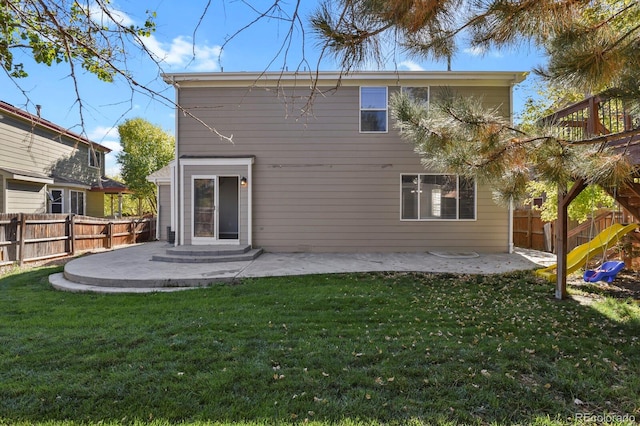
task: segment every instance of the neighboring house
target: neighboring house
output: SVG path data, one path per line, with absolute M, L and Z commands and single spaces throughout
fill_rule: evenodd
M 170 182 L 170 192 L 160 190 L 161 215 L 171 212 L 170 219 L 160 217 L 161 223 L 171 223 L 177 245 L 222 244 L 246 244 L 276 252 L 414 252 L 428 250 L 505 252 L 511 249 L 510 210 L 495 204 L 489 188 L 474 181 L 424 168 L 411 143 L 404 141 L 390 116 L 388 102 L 392 93 L 405 90 L 426 102 L 442 94 L 444 90 L 481 97 L 488 107 L 499 107 L 505 117 L 512 117 L 512 88 L 527 76 L 522 72 L 360 72 L 341 76 L 334 72 L 306 73 L 178 73 L 164 75 L 165 81 L 175 87 L 177 103 L 187 111 L 177 114 L 176 159 L 161 185 Z M 311 104 L 306 104 L 314 78 L 316 94 Z M 233 143 L 220 138 L 208 126 L 233 139 Z
M 169 230 L 175 228 L 172 221 L 171 208 L 172 203 L 171 194 L 171 174 L 174 167 L 175 161 L 171 161 L 170 164 L 146 177 L 149 181 L 155 183 L 157 187 L 157 205 L 158 209 L 157 216 L 156 239 L 163 240 L 168 240 L 174 243 L 175 232 Z
M 104 177 L 104 156 L 110 149 L 35 115 L 29 113 L 4 102 L 0 101 L 0 213 L 71 213 L 99 217 L 104 216 L 104 194 L 121 194 L 128 191 L 124 185 Z

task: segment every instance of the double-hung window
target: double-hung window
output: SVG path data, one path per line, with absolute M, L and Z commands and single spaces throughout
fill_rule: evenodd
M 375 86 L 377 87 L 360 87 L 360 132 L 384 133 L 388 131 L 388 100 L 387 87 Z
M 402 174 L 401 179 L 401 220 L 476 220 L 476 187 L 474 179 L 466 178 L 455 175 L 435 174 Z

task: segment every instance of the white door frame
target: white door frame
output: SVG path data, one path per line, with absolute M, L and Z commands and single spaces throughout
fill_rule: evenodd
M 179 236 L 176 240 L 177 245 L 185 245 L 185 206 L 187 202 L 192 202 L 192 215 L 193 213 L 193 193 L 190 200 L 185 200 L 185 167 L 190 166 L 212 166 L 211 174 L 206 174 L 207 177 L 216 177 L 216 183 L 219 176 L 234 176 L 237 174 L 231 173 L 216 173 L 215 166 L 244 166 L 246 173 L 242 175 L 246 177 L 248 182 L 247 195 L 247 207 L 248 211 L 247 224 L 247 244 L 252 246 L 252 166 L 254 162 L 254 157 L 216 157 L 214 158 L 182 158 L 178 159 L 178 166 L 175 171 L 179 171 L 178 179 L 179 183 L 177 196 L 179 209 Z M 192 244 L 231 244 L 234 240 L 220 240 L 206 239 L 210 241 L 197 243 L 193 241 L 193 236 L 191 235 Z M 243 225 L 239 222 L 239 232 Z M 204 174 L 198 172 L 197 176 L 203 176 Z M 190 178 L 190 185 L 194 181 Z M 193 234 L 193 227 L 191 227 L 191 234 Z M 237 202 L 241 203 L 241 197 Z M 216 191 L 216 198 L 218 195 L 218 191 Z M 239 234 L 239 240 L 242 238 Z

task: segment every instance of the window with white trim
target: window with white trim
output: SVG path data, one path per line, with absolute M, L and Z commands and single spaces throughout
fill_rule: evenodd
M 93 148 L 91 146 L 88 150 L 88 163 L 90 167 L 99 168 L 100 168 L 101 164 L 101 153 Z
M 60 213 L 64 213 L 64 204 L 63 202 L 64 198 L 64 194 L 63 190 L 59 189 L 52 189 L 49 193 L 49 213 L 53 213 L 56 214 Z
M 85 215 L 85 203 L 84 192 L 76 191 L 70 191 L 70 212 L 76 214 L 81 215 Z
M 430 93 L 430 89 L 427 85 L 427 87 L 402 87 L 402 92 L 407 95 L 413 100 L 427 104 L 429 103 Z
M 360 132 L 378 132 L 383 133 L 387 132 L 388 124 L 388 103 L 387 86 L 379 87 L 360 87 Z
M 474 179 L 467 178 L 456 175 L 434 174 L 402 174 L 401 179 L 401 220 L 476 220 L 476 187 Z

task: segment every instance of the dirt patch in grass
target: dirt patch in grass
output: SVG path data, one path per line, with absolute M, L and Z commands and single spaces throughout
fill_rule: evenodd
M 584 281 L 582 277 L 577 275 L 571 276 L 568 280 L 568 284 L 575 289 L 590 296 L 595 298 L 608 297 L 619 299 L 631 299 L 640 302 L 640 271 L 628 270 L 623 270 L 617 275 L 615 280 L 611 283 L 603 282 L 589 283 Z
M 64 265 L 75 258 L 75 257 L 69 256 L 45 260 L 30 262 L 26 263 L 20 267 L 15 264 L 0 266 L 0 277 L 13 271 L 17 269 L 24 271 L 34 268 L 42 267 L 47 266 L 59 266 Z

